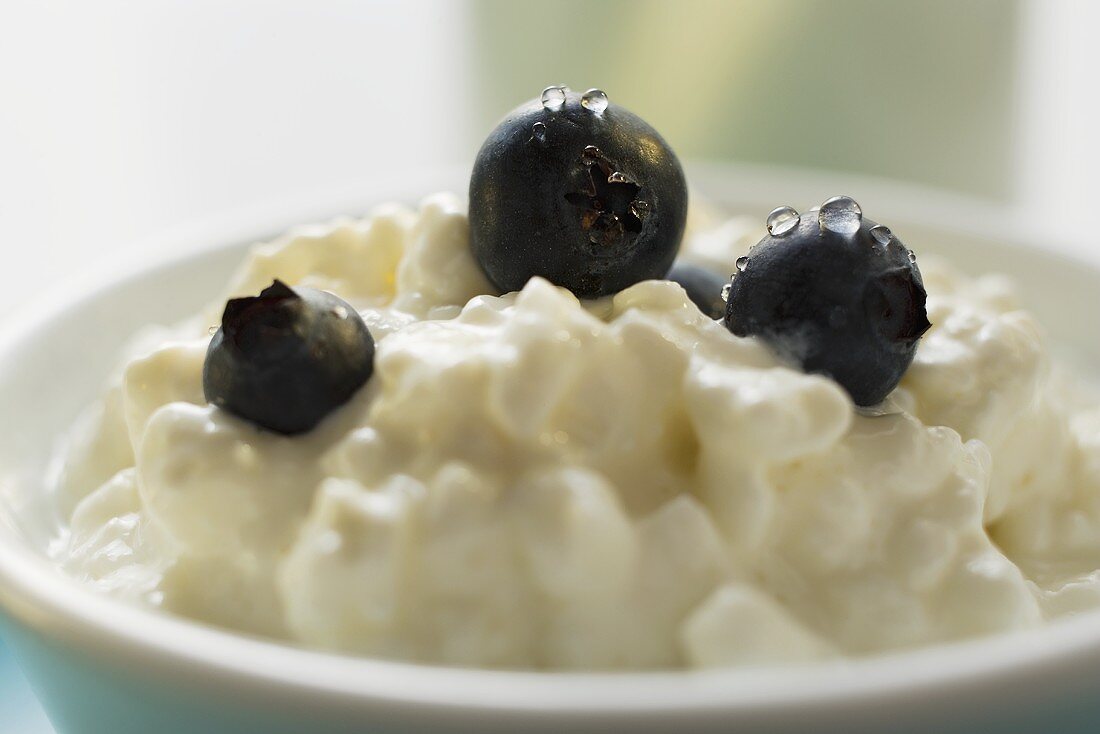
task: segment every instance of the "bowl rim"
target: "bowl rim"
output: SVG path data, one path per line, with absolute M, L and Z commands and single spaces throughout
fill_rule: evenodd
M 562 715 L 594 714 L 632 716 L 661 713 L 686 717 L 720 715 L 726 723 L 794 719 L 826 710 L 850 717 L 871 704 L 917 707 L 981 697 L 995 690 L 1033 697 L 1100 670 L 1100 612 L 1055 621 L 1040 628 L 857 659 L 798 666 L 716 670 L 576 673 L 456 668 L 362 658 L 300 648 L 284 642 L 255 638 L 122 602 L 61 574 L 49 560 L 27 547 L 12 530 L 0 522 L 0 610 L 50 640 L 115 665 L 196 682 L 212 690 L 231 689 L 300 704 L 324 703 L 354 713 L 386 707 L 392 713 L 422 718 L 427 712 Z M 364 208 L 355 202 L 382 200 L 380 187 L 359 185 L 341 193 L 330 192 L 288 205 L 284 201 L 188 227 L 148 240 L 147 256 L 124 264 L 110 263 L 50 289 L 36 304 L 0 326 L 0 362 L 12 354 L 39 329 L 127 284 L 230 249 L 240 249 L 294 223 L 323 219 L 334 211 Z M 928 204 L 950 202 L 954 213 L 965 213 L 967 225 L 938 227 L 946 232 L 976 233 L 1010 247 L 1027 247 L 1025 230 L 1000 207 L 935 191 Z M 849 176 L 851 191 L 863 186 L 883 187 L 902 210 L 922 191 L 908 185 Z M 1100 278 L 1098 264 L 1063 248 L 1050 254 L 1067 267 L 1085 268 Z M 729 166 L 702 166 L 702 179 L 731 175 Z M 736 168 L 750 179 L 760 173 L 757 167 Z M 423 193 L 418 183 L 411 183 L 400 192 Z M 749 205 L 764 197 L 734 194 Z M 779 177 L 803 175 L 781 170 Z

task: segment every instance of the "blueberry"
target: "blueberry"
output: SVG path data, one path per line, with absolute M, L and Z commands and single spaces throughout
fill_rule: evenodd
M 888 228 L 862 217 L 860 207 L 849 197 L 836 197 L 802 217 L 787 206 L 774 211 L 769 218 L 769 234 L 736 264 L 737 271 L 731 281 L 724 323 L 737 336 L 756 336 L 767 342 L 780 357 L 806 371 L 831 376 L 850 394 L 856 405 L 869 406 L 881 402 L 897 384 L 912 361 L 921 335 L 930 327 L 925 307 L 926 293 L 915 257 Z
M 723 288 L 727 281 L 725 277 L 709 269 L 687 263 L 677 262 L 665 278 L 677 283 L 684 288 L 688 297 L 704 314 L 713 319 L 721 319 L 726 309 L 726 304 L 722 297 Z
M 677 158 L 657 132 L 633 113 L 608 101 L 603 93 L 593 89 L 583 95 L 552 86 L 539 98 L 517 107 L 492 131 L 478 153 L 470 182 L 469 203 L 471 250 L 489 280 L 502 291 L 520 290 L 532 276 L 540 276 L 585 298 L 607 296 L 642 280 L 663 278 L 671 266 L 684 231 L 688 197 L 684 175 Z
M 337 407 L 345 403 L 369 378 L 373 369 L 374 341 L 358 313 L 350 304 L 327 292 L 301 287 L 293 289 L 277 280 L 257 296 L 229 300 L 223 314 L 222 323 L 209 345 L 203 371 L 204 394 L 208 401 L 269 430 L 285 434 L 307 432 Z

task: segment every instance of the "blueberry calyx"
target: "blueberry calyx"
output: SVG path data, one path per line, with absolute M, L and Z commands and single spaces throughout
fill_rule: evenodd
M 224 333 L 226 347 L 234 350 L 242 359 L 253 362 L 270 359 L 274 356 L 271 352 L 278 351 L 292 342 L 283 338 L 284 331 L 291 327 L 301 296 L 280 280 L 276 280 L 257 296 L 236 298 L 228 300 L 223 314 L 221 328 Z
M 609 247 L 642 231 L 642 223 L 639 214 L 645 211 L 648 204 L 637 198 L 640 187 L 612 165 L 596 146 L 586 146 L 581 159 L 588 172 L 588 185 L 584 191 L 566 193 L 565 198 L 570 204 L 582 208 L 581 226 L 588 234 L 589 241 L 594 244 Z
M 897 269 L 880 275 L 868 284 L 864 297 L 865 316 L 884 340 L 893 341 L 907 346 L 919 340 L 931 327 L 925 307 L 926 295 L 922 285 L 916 281 L 908 270 Z M 904 294 L 899 300 L 891 296 L 897 293 Z M 897 308 L 898 303 L 902 304 L 902 308 Z

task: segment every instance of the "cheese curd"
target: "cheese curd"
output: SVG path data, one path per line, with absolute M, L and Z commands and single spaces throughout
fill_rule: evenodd
M 464 211 L 456 198 L 439 194 L 413 210 L 390 206 L 364 218 L 302 228 L 254 249 L 226 291 L 197 320 L 138 338 L 102 400 L 71 434 L 55 496 L 72 523 L 58 562 L 106 592 L 206 622 L 342 652 L 451 665 L 554 669 L 613 669 L 759 665 L 860 655 L 1027 627 L 1100 603 L 1100 405 L 1048 362 L 1041 331 L 1001 278 L 966 278 L 939 261 L 922 262 L 933 326 L 884 415 L 860 414 L 835 382 L 785 368 L 760 342 L 735 337 L 699 312 L 675 283 L 647 280 L 602 301 L 584 302 L 538 278 L 520 292 L 495 297 L 468 252 Z M 269 433 L 204 402 L 201 379 L 204 351 L 226 297 L 256 293 L 274 278 L 333 291 L 359 308 L 377 343 L 374 377 L 355 397 L 310 433 L 293 438 Z M 732 262 L 759 233 L 737 218 L 688 238 L 682 257 L 714 266 Z

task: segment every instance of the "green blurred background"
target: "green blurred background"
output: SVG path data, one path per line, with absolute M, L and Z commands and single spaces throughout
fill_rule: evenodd
M 650 0 L 570 0 L 551 4 L 481 0 L 472 4 L 472 48 L 478 101 L 475 128 L 486 131 L 508 109 L 556 82 L 578 89 L 600 86 L 617 102 L 642 113 L 683 157 L 733 160 L 871 173 L 1005 200 L 1012 192 L 1015 71 L 1018 60 L 1019 3 L 1003 0 L 924 0 L 920 2 L 885 2 L 881 0 L 692 0 L 673 3 Z

